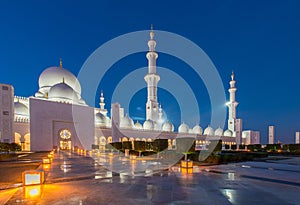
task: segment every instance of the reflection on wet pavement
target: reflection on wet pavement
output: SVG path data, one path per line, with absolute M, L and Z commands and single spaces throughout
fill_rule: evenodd
M 47 169 L 46 174 L 46 184 L 30 189 L 26 189 L 20 188 L 16 191 L 11 193 L 12 197 L 8 200 L 8 204 L 120 204 L 218 204 L 296 204 L 300 199 L 297 193 L 300 191 L 300 186 L 250 179 L 243 176 L 255 176 L 259 172 L 261 177 L 268 177 L 277 176 L 279 167 L 274 163 L 273 169 L 253 169 L 254 165 L 263 167 L 266 164 L 254 163 L 247 163 L 205 167 L 193 166 L 193 174 L 181 174 L 179 166 L 166 167 L 159 160 L 147 158 L 132 158 L 123 156 L 117 153 L 91 153 L 91 158 L 87 155 L 67 152 L 58 152 L 55 156 L 51 164 Z M 295 176 L 299 168 L 289 167 L 289 169 L 295 171 L 290 174 L 292 180 Z

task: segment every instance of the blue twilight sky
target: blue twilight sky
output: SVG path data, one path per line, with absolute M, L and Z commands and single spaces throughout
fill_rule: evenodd
M 60 1 L 56 0 L 46 1 L 13 1 L 4 0 L 0 4 L 0 37 L 1 69 L 0 82 L 14 85 L 16 95 L 23 96 L 31 96 L 37 91 L 39 74 L 47 67 L 59 64 L 59 58 L 63 59 L 64 66 L 76 75 L 85 61 L 93 51 L 110 39 L 129 32 L 148 29 L 150 24 L 154 24 L 155 29 L 173 32 L 188 38 L 204 50 L 214 63 L 223 81 L 223 86 L 228 89 L 231 71 L 234 69 L 237 83 L 238 116 L 242 118 L 244 129 L 261 130 L 261 138 L 263 143 L 267 142 L 267 133 L 268 125 L 275 125 L 276 139 L 285 142 L 294 142 L 295 131 L 300 130 L 300 88 L 299 84 L 300 68 L 300 2 L 296 0 L 292 1 L 266 1 L 210 0 L 180 1 L 169 0 L 135 1 L 76 1 L 72 0 Z M 210 120 L 210 103 L 207 91 L 201 79 L 197 78 L 188 66 L 178 59 L 164 54 L 160 54 L 157 65 L 170 68 L 188 81 L 198 99 L 201 116 L 201 126 L 206 127 Z M 98 90 L 104 90 L 108 109 L 112 93 L 117 83 L 129 72 L 148 64 L 144 53 L 139 53 L 120 60 L 111 68 L 101 82 Z M 170 120 L 177 126 L 188 119 L 180 119 L 179 108 L 178 104 L 172 95 L 165 90 L 159 90 L 159 100 L 162 104 Z M 145 111 L 146 90 L 142 88 L 131 101 L 129 113 L 135 119 L 143 119 Z M 99 99 L 94 99 L 97 106 Z

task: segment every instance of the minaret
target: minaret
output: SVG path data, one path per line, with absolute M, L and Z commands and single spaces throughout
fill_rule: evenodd
M 235 126 L 236 120 L 236 108 L 238 104 L 238 103 L 235 98 L 235 94 L 237 89 L 236 89 L 235 85 L 236 81 L 234 79 L 234 72 L 232 72 L 231 76 L 230 87 L 228 91 L 229 91 L 230 97 L 229 102 L 227 102 L 227 105 L 229 109 L 228 112 L 228 129 L 235 133 L 236 129 L 236 124 Z
M 103 91 L 101 91 L 100 100 L 100 104 L 99 102 L 100 108 L 101 109 L 103 109 L 101 110 L 105 109 L 105 105 L 104 98 Z
M 157 85 L 160 79 L 160 76 L 156 74 L 156 60 L 158 57 L 158 55 L 155 50 L 156 42 L 154 39 L 154 33 L 152 25 L 151 28 L 150 35 L 150 39 L 148 42 L 149 51 L 147 52 L 146 56 L 148 60 L 148 72 L 145 76 L 144 78 L 147 83 L 147 93 L 146 114 L 146 120 L 158 121 L 158 113 L 159 111 L 157 99 Z
M 104 96 L 103 91 L 101 91 L 100 100 L 100 104 L 99 102 L 100 108 L 100 113 L 101 113 L 106 116 L 107 116 L 107 110 L 105 108 Z

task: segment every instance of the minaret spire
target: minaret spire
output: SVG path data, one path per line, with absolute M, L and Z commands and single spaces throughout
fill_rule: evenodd
M 157 85 L 160 79 L 160 76 L 156 74 L 156 60 L 158 57 L 158 55 L 156 51 L 155 52 L 156 42 L 154 38 L 154 32 L 153 27 L 151 24 L 150 37 L 150 38 L 148 42 L 149 51 L 147 52 L 146 56 L 148 60 L 148 72 L 144 78 L 147 83 L 147 93 L 146 114 L 146 119 L 149 120 L 157 121 L 159 117 L 158 113 L 159 113 L 158 103 L 157 98 Z
M 100 103 L 99 103 L 101 111 L 102 110 L 106 109 L 105 108 L 105 105 L 103 91 L 101 91 L 100 99 Z
M 235 86 L 236 80 L 235 82 L 234 76 L 234 72 L 232 71 L 231 77 L 231 81 L 229 82 L 230 86 L 230 88 L 228 90 L 230 96 L 229 97 L 229 102 L 227 102 L 228 110 L 228 129 L 233 132 L 237 131 L 235 130 L 236 118 L 236 108 L 238 104 L 237 100 L 236 102 L 236 97 L 235 92 L 236 94 L 237 88 Z

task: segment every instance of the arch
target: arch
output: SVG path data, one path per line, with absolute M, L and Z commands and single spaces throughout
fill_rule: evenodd
M 99 139 L 99 145 L 105 146 L 106 144 L 106 138 L 104 136 L 100 136 Z
M 59 146 L 61 150 L 70 150 L 72 147 L 72 140 L 71 142 L 72 135 L 71 131 L 69 129 L 63 128 L 58 131 L 59 141 Z
M 152 142 L 152 139 L 150 138 L 147 139 L 148 142 Z
M 141 141 L 141 139 L 140 138 L 136 138 L 135 141 Z
M 132 137 L 130 137 L 129 141 L 134 141 L 134 138 Z
M 173 139 L 172 141 L 172 145 L 175 146 L 176 146 L 176 139 Z
M 109 136 L 107 139 L 107 143 L 112 143 L 112 136 Z
M 146 142 L 146 138 L 141 138 L 143 139 L 141 140 Z
M 14 134 L 14 142 L 17 144 L 21 145 L 21 134 L 20 134 L 16 132 Z
M 30 133 L 28 133 L 24 135 L 24 150 L 29 151 L 30 151 Z
M 128 138 L 127 137 L 123 137 L 122 140 L 122 142 L 124 142 L 128 141 Z

